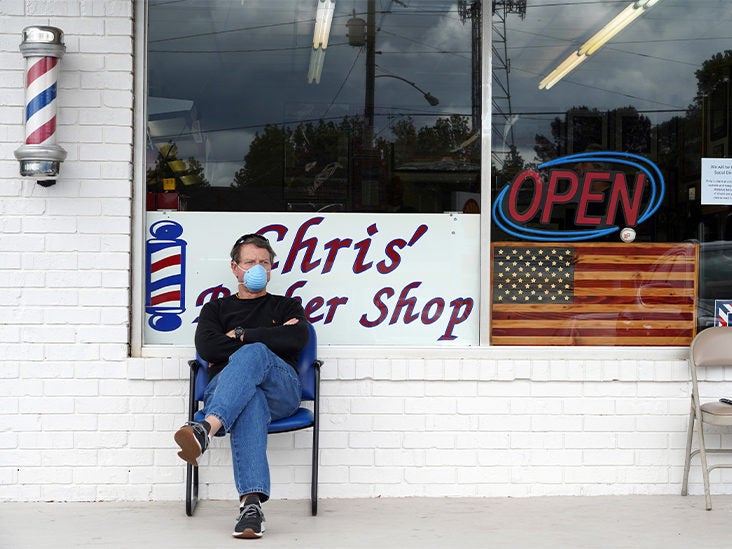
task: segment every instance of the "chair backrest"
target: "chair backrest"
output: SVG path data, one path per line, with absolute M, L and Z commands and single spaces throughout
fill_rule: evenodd
M 310 334 L 308 342 L 304 349 L 299 354 L 296 366 L 302 387 L 302 400 L 315 400 L 316 382 L 317 342 L 316 332 L 313 325 L 309 323 L 308 324 Z M 194 396 L 196 401 L 202 401 L 204 396 L 205 389 L 209 381 L 208 363 L 196 352 L 196 361 L 200 364 L 196 374 L 195 392 Z
M 297 368 L 302 387 L 302 400 L 314 400 L 316 395 L 316 377 L 317 347 L 317 337 L 314 326 L 308 322 L 310 336 L 307 344 L 298 357 Z
M 698 333 L 691 343 L 690 352 L 690 359 L 692 366 L 699 367 L 722 366 L 732 366 L 732 328 L 726 327 L 710 327 Z

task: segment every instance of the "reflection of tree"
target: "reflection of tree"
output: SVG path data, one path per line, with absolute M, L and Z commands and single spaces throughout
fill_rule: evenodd
M 447 118 L 438 118 L 433 126 L 424 126 L 417 129 L 411 117 L 396 122 L 391 129 L 395 137 L 394 146 L 394 156 L 396 166 L 417 158 L 448 158 L 462 163 L 479 162 L 480 148 L 479 139 L 471 139 L 471 123 L 469 118 L 461 115 L 452 115 Z
M 700 107 L 704 98 L 710 96 L 723 87 L 727 85 L 730 77 L 730 66 L 732 66 L 732 50 L 727 50 L 714 54 L 711 58 L 703 62 L 701 68 L 694 73 L 697 79 L 697 94 L 694 100 L 694 107 Z
M 172 141 L 160 146 L 154 167 L 147 169 L 146 178 L 147 190 L 151 192 L 163 192 L 163 179 L 175 180 L 175 190 L 180 191 L 184 189 L 188 191 L 198 188 L 209 187 L 209 183 L 204 174 L 204 170 L 201 162 L 191 156 L 186 161 L 178 159 L 177 155 L 178 151 L 176 144 Z M 165 190 L 174 190 L 169 188 Z
M 379 136 L 371 146 L 363 143 L 364 123 L 361 117 L 345 117 L 337 121 L 304 122 L 292 127 L 268 125 L 254 137 L 240 169 L 235 173 L 231 188 L 234 192 L 246 193 L 246 200 L 237 198 L 246 210 L 262 210 L 284 208 L 286 202 L 311 202 L 316 191 L 327 202 L 342 202 L 347 193 L 344 178 L 348 176 L 353 196 L 357 198 L 362 181 L 388 180 L 390 170 L 416 160 L 452 160 L 458 164 L 479 163 L 480 151 L 480 139 L 471 138 L 469 117 L 454 115 L 446 118 L 438 118 L 432 126 L 417 127 L 411 117 L 399 120 L 390 128 L 393 135 L 392 141 Z
M 249 151 L 245 157 L 245 165 L 235 173 L 232 187 L 241 190 L 246 188 L 263 187 L 272 181 L 282 181 L 286 155 L 292 155 L 291 147 L 288 147 L 293 133 L 286 128 L 275 125 L 266 125 L 261 134 L 257 132 L 249 147 Z

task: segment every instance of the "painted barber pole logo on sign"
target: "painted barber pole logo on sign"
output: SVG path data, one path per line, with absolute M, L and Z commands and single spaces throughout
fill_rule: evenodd
M 146 280 L 146 311 L 150 316 L 148 320 L 150 327 L 157 331 L 168 332 L 175 330 L 181 326 L 182 322 L 180 315 L 185 312 L 185 261 L 186 241 L 179 238 L 183 233 L 183 227 L 174 221 L 168 220 L 155 222 L 149 229 L 152 238 L 147 239 L 146 246 L 147 265 Z

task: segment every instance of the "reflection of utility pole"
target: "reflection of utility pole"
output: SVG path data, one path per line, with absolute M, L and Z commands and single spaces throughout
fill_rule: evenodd
M 468 4 L 467 0 L 460 0 L 458 3 L 458 11 L 462 21 L 471 20 L 471 81 L 472 131 L 475 132 L 479 131 L 481 127 L 481 116 L 482 73 L 481 67 L 482 59 L 481 53 L 482 21 L 482 4 L 481 0 L 477 0 L 473 1 Z
M 366 71 L 365 106 L 364 115 L 366 128 L 365 133 L 364 145 L 371 148 L 374 131 L 374 99 L 375 77 L 375 0 L 368 0 L 367 5 L 366 46 Z
M 525 16 L 527 0 L 493 0 L 492 5 L 493 22 L 492 27 L 493 33 L 492 46 L 493 84 L 492 105 L 494 113 L 492 120 L 493 131 L 498 136 L 503 136 L 503 140 L 495 139 L 493 148 L 496 152 L 492 153 L 495 159 L 499 164 L 505 161 L 496 155 L 506 152 L 506 159 L 515 145 L 513 127 L 515 120 L 512 112 L 511 95 L 509 82 L 510 62 L 508 56 L 506 19 L 509 14 L 516 14 L 523 20 Z M 510 149 L 497 151 L 495 143 L 504 143 L 508 140 Z M 501 117 L 503 124 L 502 130 L 498 127 Z

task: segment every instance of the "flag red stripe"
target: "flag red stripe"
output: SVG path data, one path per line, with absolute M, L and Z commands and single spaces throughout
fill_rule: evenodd
M 686 337 L 690 335 L 693 330 L 687 329 L 630 329 L 618 327 L 605 329 L 589 328 L 557 329 L 545 328 L 527 329 L 522 332 L 522 336 L 527 337 L 561 337 L 572 336 L 595 337 L 629 337 L 652 336 L 657 337 L 661 336 L 666 337 Z M 494 329 L 493 334 L 495 337 L 516 335 L 513 330 Z

